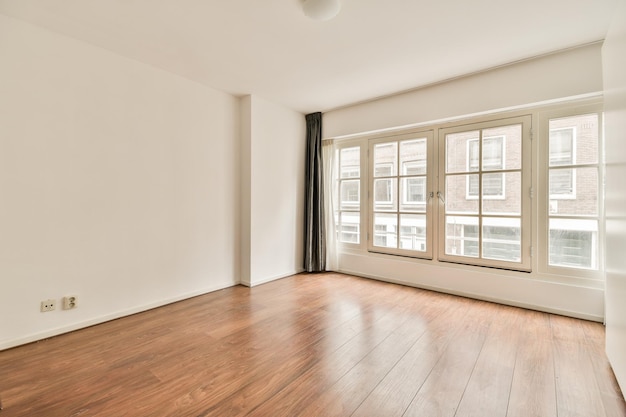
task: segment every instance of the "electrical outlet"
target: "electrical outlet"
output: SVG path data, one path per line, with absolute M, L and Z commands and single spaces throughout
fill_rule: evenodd
M 77 297 L 75 296 L 67 296 L 63 298 L 63 308 L 64 310 L 68 310 L 73 309 L 77 307 Z
M 56 305 L 56 303 L 54 299 L 49 299 L 47 300 L 41 301 L 41 312 L 47 312 L 52 311 L 55 309 Z

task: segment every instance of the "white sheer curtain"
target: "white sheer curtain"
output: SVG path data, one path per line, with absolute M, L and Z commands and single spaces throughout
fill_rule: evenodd
M 337 234 L 335 229 L 336 203 L 336 192 L 335 188 L 337 171 L 336 168 L 336 160 L 334 140 L 324 140 L 322 144 L 324 183 L 324 194 L 325 196 L 324 205 L 326 228 L 326 270 L 333 271 L 338 271 L 337 238 Z

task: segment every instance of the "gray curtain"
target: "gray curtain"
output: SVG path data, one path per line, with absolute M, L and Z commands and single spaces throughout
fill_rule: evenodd
M 322 114 L 318 112 L 306 115 L 307 138 L 306 171 L 305 231 L 304 254 L 304 269 L 308 272 L 320 272 L 325 270 L 326 264 L 326 239 L 324 215 L 324 190 L 322 144 Z

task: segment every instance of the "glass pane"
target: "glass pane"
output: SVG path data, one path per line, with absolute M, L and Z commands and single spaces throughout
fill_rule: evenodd
M 360 180 L 343 180 L 340 184 L 340 193 L 341 197 L 340 201 L 341 205 L 341 209 L 349 209 L 358 210 L 360 202 Z
M 504 136 L 496 136 L 492 137 L 483 137 L 482 160 L 482 170 L 485 171 L 500 170 L 504 168 Z
M 596 216 L 598 212 L 598 168 L 593 167 L 589 168 L 549 169 L 549 186 L 550 192 L 549 211 L 550 215 L 583 215 Z
M 479 141 L 476 139 L 470 139 L 467 144 L 468 154 L 467 167 L 467 171 L 472 172 L 478 172 L 480 169 L 480 150 Z
M 426 215 L 404 214 L 400 216 L 400 248 L 405 249 L 426 252 Z
M 479 175 L 469 175 L 466 179 L 466 198 L 469 199 L 476 199 L 478 198 L 479 190 Z
M 354 243 L 358 244 L 360 241 L 360 214 L 357 212 L 341 212 L 340 217 L 341 221 L 337 231 L 339 241 L 347 243 Z
M 550 219 L 549 226 L 549 264 L 553 266 L 570 267 L 584 269 L 597 269 L 597 249 L 598 220 L 566 219 Z
M 373 245 L 375 246 L 382 247 L 397 248 L 397 214 L 374 213 L 374 234 Z
M 400 160 L 401 170 L 400 175 L 425 175 L 427 171 L 427 143 L 425 138 L 423 139 L 418 139 L 400 142 Z
M 475 171 L 478 170 L 478 149 L 479 131 L 470 131 L 451 134 L 446 135 L 446 173 L 454 173 Z M 470 152 L 472 157 L 470 159 Z
M 340 158 L 340 178 L 349 178 L 360 177 L 360 151 L 359 147 L 354 147 L 348 148 L 341 149 Z
M 551 199 L 560 199 L 567 198 L 574 199 L 576 195 L 575 182 L 575 177 L 576 169 L 572 168 L 565 168 L 563 169 L 550 169 L 549 174 L 549 192 Z
M 488 173 L 482 175 L 482 195 L 484 199 L 505 199 L 505 176 L 501 173 Z
M 397 142 L 388 143 L 378 144 L 374 146 L 374 177 L 397 176 Z
M 427 194 L 426 181 L 426 177 L 420 176 L 422 177 L 409 177 L 401 178 L 400 186 L 401 202 L 400 211 L 425 212 L 426 210 Z
M 598 162 L 598 146 L 599 142 L 598 133 L 598 114 L 588 114 L 556 119 L 551 119 L 549 123 L 550 132 L 549 143 L 549 150 L 550 166 L 560 166 L 574 164 L 594 164 Z
M 445 196 L 446 202 L 446 213 L 457 213 L 478 214 L 479 207 L 478 194 L 478 186 L 479 174 L 472 174 L 470 175 L 451 175 L 446 177 L 446 192 Z
M 483 246 L 483 258 L 513 262 L 521 262 L 521 220 L 518 218 L 495 218 L 483 217 L 483 233 L 482 238 Z
M 517 169 L 521 169 L 522 155 L 522 124 L 516 124 L 486 129 L 482 131 L 483 139 L 483 165 L 482 170 Z
M 519 215 L 521 212 L 521 201 L 522 197 L 521 186 L 521 172 L 508 172 L 504 173 L 487 173 L 482 175 L 483 181 L 483 214 L 506 214 Z
M 449 255 L 472 257 L 478 257 L 478 241 L 479 221 L 478 217 L 456 216 L 446 216 L 446 236 L 445 253 Z
M 393 211 L 397 210 L 397 198 L 396 194 L 397 186 L 397 178 L 387 178 L 385 179 L 378 179 L 374 180 L 374 187 L 373 191 L 374 199 L 374 211 Z
M 549 137 L 549 166 L 564 166 L 573 165 L 575 162 L 574 153 L 575 131 L 575 127 L 564 127 L 566 128 L 551 129 Z

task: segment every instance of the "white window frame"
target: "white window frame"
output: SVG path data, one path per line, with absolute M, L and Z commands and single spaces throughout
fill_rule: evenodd
M 532 166 L 531 161 L 532 151 L 531 140 L 532 118 L 530 114 L 516 117 L 497 119 L 475 123 L 454 125 L 439 130 L 438 140 L 439 144 L 439 179 L 438 190 L 446 190 L 445 180 L 447 175 L 466 175 L 462 173 L 458 174 L 446 174 L 446 135 L 475 130 L 482 131 L 501 126 L 520 125 L 522 134 L 521 145 L 521 151 L 522 161 L 519 169 L 510 169 L 503 164 L 504 169 L 495 171 L 486 171 L 487 173 L 500 172 L 504 175 L 508 172 L 521 172 L 521 215 L 495 214 L 483 214 L 481 201 L 489 198 L 478 199 L 478 214 L 446 213 L 445 203 L 439 205 L 439 230 L 446 234 L 446 215 L 461 217 L 467 217 L 478 218 L 478 240 L 479 244 L 478 257 L 461 256 L 460 254 L 446 254 L 446 241 L 448 237 L 438 239 L 438 261 L 480 266 L 486 266 L 527 272 L 532 270 L 531 249 L 532 212 L 530 195 Z M 483 248 L 484 238 L 481 242 L 483 218 L 510 219 L 520 219 L 520 258 L 519 262 L 497 260 L 485 257 Z M 482 195 L 482 185 L 479 181 L 479 195 Z M 479 175 L 484 172 L 480 170 L 475 173 Z M 442 200 L 445 201 L 445 192 Z M 467 158 L 469 162 L 469 152 Z M 467 166 L 467 171 L 471 168 Z
M 366 183 L 367 173 L 367 152 L 361 140 L 349 140 L 334 143 L 334 150 L 336 157 L 334 168 L 335 175 L 333 189 L 334 210 L 335 228 L 337 246 L 344 249 L 349 249 L 358 250 L 366 246 L 367 238 L 366 230 L 363 226 L 365 212 L 367 200 L 363 191 Z M 359 202 L 354 204 L 344 204 L 344 208 L 342 208 L 341 193 L 341 182 L 359 181 Z M 352 148 L 357 148 L 359 151 L 359 166 L 353 165 L 341 166 L 341 150 Z M 341 220 L 342 213 L 354 213 L 359 215 L 359 225 L 350 223 L 348 226 L 358 226 L 355 232 L 343 230 L 343 224 Z M 356 233 L 359 239 L 357 243 L 340 240 L 341 233 Z M 355 176 L 349 171 L 356 172 L 358 167 L 361 176 Z M 346 176 L 342 179 L 342 173 Z
M 597 258 L 598 270 L 578 270 L 573 268 L 548 266 L 549 218 L 548 158 L 549 118 L 564 117 L 602 111 L 602 101 L 600 96 L 573 101 L 553 103 L 499 113 L 485 114 L 470 118 L 460 117 L 454 120 L 428 123 L 416 128 L 399 129 L 392 132 L 368 133 L 333 139 L 336 147 L 347 147 L 360 146 L 361 164 L 360 244 L 337 243 L 340 264 L 344 262 L 341 270 L 349 273 L 358 262 L 384 262 L 390 266 L 397 262 L 393 256 L 405 254 L 370 249 L 374 238 L 373 230 L 372 183 L 373 171 L 371 149 L 371 141 L 392 137 L 413 136 L 418 132 L 432 131 L 435 145 L 429 148 L 429 154 L 427 163 L 429 179 L 434 183 L 428 185 L 427 204 L 432 213 L 427 222 L 432 258 L 419 258 L 408 254 L 402 259 L 403 265 L 438 267 L 442 266 L 470 273 L 481 272 L 483 266 L 498 268 L 494 273 L 499 275 L 541 280 L 550 282 L 602 289 L 604 284 L 603 260 L 605 251 L 604 245 L 603 190 L 598 196 L 600 217 L 596 239 L 598 246 Z M 472 126 L 483 122 L 487 123 L 502 119 L 522 117 L 530 114 L 533 127 L 530 156 L 531 168 L 522 174 L 531 176 L 530 186 L 526 189 L 526 182 L 521 195 L 531 195 L 531 213 L 523 219 L 523 231 L 530 233 L 530 248 L 523 240 L 521 249 L 524 256 L 530 254 L 530 270 L 513 269 L 496 263 L 481 265 L 439 259 L 444 250 L 442 246 L 446 239 L 446 229 L 441 227 L 440 217 L 444 209 L 445 187 L 438 173 L 445 165 L 445 160 L 441 156 L 440 132 L 447 128 L 461 126 Z M 603 181 L 603 161 L 600 161 L 600 185 Z M 526 221 L 531 221 L 531 227 L 524 227 Z M 398 161 L 399 169 L 402 170 L 402 161 Z M 459 188 L 461 196 L 464 188 Z M 401 232 L 399 224 L 397 233 Z M 440 200 L 438 190 L 442 194 Z
M 604 266 L 601 261 L 604 257 L 605 250 L 604 243 L 605 230 L 604 225 L 604 192 L 603 188 L 604 180 L 603 158 L 604 153 L 603 134 L 602 130 L 603 122 L 602 103 L 585 105 L 571 105 L 539 113 L 539 134 L 547 139 L 537 143 L 538 164 L 538 209 L 539 213 L 537 225 L 540 232 L 538 239 L 538 255 L 537 260 L 539 272 L 559 276 L 567 276 L 571 279 L 580 278 L 589 280 L 600 281 L 604 279 Z M 598 159 L 597 164 L 579 164 L 575 149 L 573 149 L 574 164 L 564 167 L 578 168 L 592 166 L 598 166 L 598 211 L 597 216 L 572 216 L 568 215 L 556 216 L 550 210 L 550 200 L 558 200 L 549 195 L 549 173 L 550 169 L 549 150 L 549 120 L 579 116 L 598 113 Z M 597 248 L 596 253 L 592 255 L 595 268 L 579 268 L 563 266 L 550 265 L 550 235 L 549 221 L 553 219 L 568 219 L 597 220 L 598 227 L 594 237 Z
M 368 241 L 367 250 L 372 253 L 380 253 L 424 259 L 432 259 L 433 249 L 434 220 L 432 199 L 428 197 L 434 186 L 434 173 L 433 164 L 428 161 L 434 161 L 434 135 L 433 130 L 422 130 L 410 133 L 372 138 L 369 142 L 369 168 L 373 174 L 368 176 L 370 195 L 368 206 L 368 229 L 371 237 Z M 400 166 L 401 162 L 399 155 L 400 151 L 400 142 L 426 138 L 426 175 L 407 175 L 404 166 Z M 401 233 L 402 227 L 400 220 L 402 214 L 409 214 L 424 215 L 426 219 L 424 226 L 426 230 L 426 237 L 424 241 L 426 247 L 425 251 L 406 249 L 401 248 L 403 238 Z M 419 213 L 401 210 L 401 203 L 406 204 L 404 193 L 400 193 L 402 178 L 422 178 L 426 176 L 425 193 L 426 197 L 424 213 Z M 392 163 L 391 176 L 375 177 L 374 147 L 380 144 L 397 142 L 396 170 L 394 174 Z M 375 244 L 376 237 L 381 235 L 381 231 L 375 229 L 374 222 L 375 214 L 395 214 L 397 223 L 394 231 L 387 231 L 387 234 L 395 234 L 395 240 L 396 244 L 394 248 L 377 246 Z M 388 180 L 396 188 L 392 192 L 395 196 L 396 209 L 392 211 L 394 201 L 389 201 L 389 207 L 379 211 L 375 211 L 374 188 L 375 181 Z M 411 160 L 403 162 L 415 162 Z

